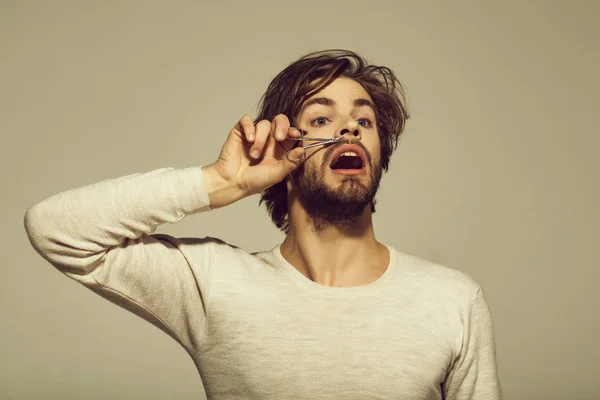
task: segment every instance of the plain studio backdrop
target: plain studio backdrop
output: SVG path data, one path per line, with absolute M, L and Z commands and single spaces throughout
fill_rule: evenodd
M 374 223 L 377 239 L 400 250 L 466 272 L 482 285 L 494 318 L 500 376 L 506 399 L 600 399 L 600 323 L 599 318 L 600 138 L 598 126 L 600 3 L 592 1 L 281 1 L 0 1 L 0 112 L 2 192 L 0 370 L 0 399 L 204 399 L 203 385 L 188 354 L 163 332 L 60 274 L 32 249 L 22 226 L 26 208 L 57 192 L 109 178 L 161 168 L 205 165 L 214 162 L 230 129 L 245 112 L 255 116 L 257 103 L 272 78 L 295 59 L 311 51 L 332 48 L 352 49 L 375 63 L 392 67 L 406 88 L 412 117 L 382 181 Z M 254 196 L 222 209 L 185 218 L 181 223 L 159 227 L 158 232 L 181 236 L 215 236 L 251 251 L 267 250 L 284 240 Z

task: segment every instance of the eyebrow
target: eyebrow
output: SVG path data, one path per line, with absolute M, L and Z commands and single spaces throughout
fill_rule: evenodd
M 336 106 L 336 102 L 332 99 L 325 97 L 318 97 L 309 100 L 302 106 L 301 113 L 305 109 L 314 104 L 318 104 L 323 105 L 328 107 L 332 107 Z M 370 100 L 363 98 L 355 99 L 353 103 L 355 107 L 359 107 L 366 106 L 371 108 L 375 113 L 375 108 L 374 104 Z

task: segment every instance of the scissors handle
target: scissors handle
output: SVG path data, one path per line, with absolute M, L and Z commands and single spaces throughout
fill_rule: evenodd
M 310 145 L 304 146 L 303 146 L 305 149 L 321 145 L 323 145 L 337 142 L 337 141 L 341 140 L 341 137 L 333 138 L 312 138 L 314 137 L 308 138 L 309 137 L 289 138 L 289 137 L 286 139 L 299 142 L 306 141 L 314 141 L 319 143 L 308 144 Z M 294 147 L 294 148 L 297 147 L 297 143 Z
M 334 143 L 342 139 L 342 137 L 332 138 L 309 138 L 302 136 L 299 138 L 287 138 L 290 140 L 294 140 L 299 142 L 306 141 L 316 141 L 319 143 L 315 143 L 304 146 L 302 146 L 305 150 L 314 147 Z M 303 161 L 306 157 L 306 151 L 300 159 L 292 159 L 289 157 L 289 153 L 298 146 L 296 145 L 286 152 L 286 157 L 289 161 L 294 162 L 299 162 Z

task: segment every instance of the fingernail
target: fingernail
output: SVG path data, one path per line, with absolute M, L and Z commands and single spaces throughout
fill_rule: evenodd
M 258 158 L 260 153 L 259 151 L 255 149 L 256 150 L 254 150 L 251 152 L 251 156 L 254 158 Z
M 249 135 L 248 138 L 250 141 L 254 141 L 254 136 L 253 135 Z
M 284 133 L 282 131 L 279 131 L 276 133 L 276 137 L 281 140 L 284 139 Z

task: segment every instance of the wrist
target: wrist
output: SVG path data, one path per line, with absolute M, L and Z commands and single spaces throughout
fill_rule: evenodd
M 244 197 L 239 188 L 237 188 L 221 176 L 213 164 L 202 167 L 203 177 L 208 195 L 211 209 L 214 209 L 226 206 L 235 202 Z

